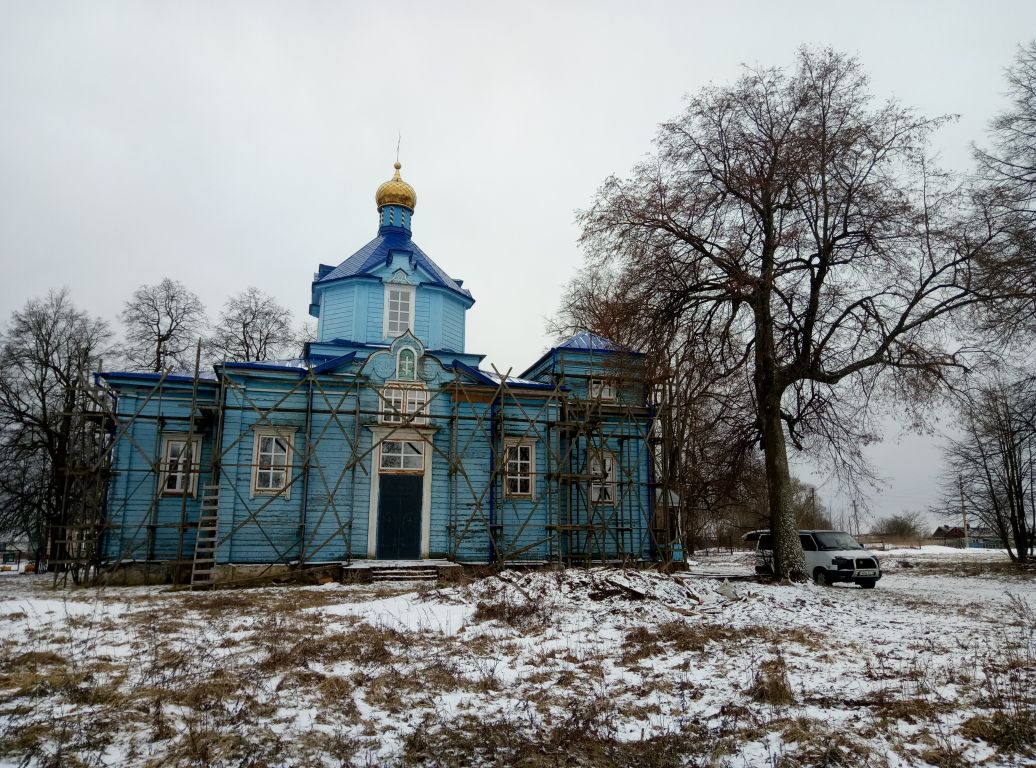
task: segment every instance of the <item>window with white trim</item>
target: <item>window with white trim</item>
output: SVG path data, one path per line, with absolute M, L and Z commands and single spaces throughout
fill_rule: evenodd
M 616 398 L 616 390 L 615 383 L 612 379 L 590 378 L 588 386 L 588 390 L 590 399 L 606 401 L 614 401 Z
M 254 440 L 252 490 L 253 495 L 276 495 L 286 490 L 290 481 L 290 470 L 292 458 L 292 435 L 281 431 L 257 431 Z
M 384 471 L 394 471 L 405 472 L 424 471 L 424 443 L 419 440 L 387 440 L 381 443 L 380 460 L 380 469 Z
M 592 503 L 599 504 L 614 504 L 615 496 L 615 465 L 614 456 L 606 453 L 591 457 L 590 466 L 590 472 L 593 477 L 590 484 L 590 498 Z
M 388 283 L 385 287 L 385 295 L 384 302 L 385 306 L 384 333 L 386 337 L 393 338 L 401 335 L 413 327 L 415 290 L 413 286 Z
M 381 390 L 382 407 L 381 418 L 382 423 L 391 424 L 402 424 L 406 422 L 417 424 L 425 423 L 427 419 L 426 407 L 428 398 L 426 390 L 414 387 L 387 386 Z
M 397 374 L 396 378 L 400 380 L 413 381 L 416 377 L 416 356 L 414 351 L 408 348 L 400 349 L 397 361 Z
M 194 495 L 196 491 L 197 478 L 200 467 L 201 447 L 201 438 L 193 438 L 189 440 L 186 436 L 164 437 L 162 472 L 161 481 L 162 495 Z
M 426 418 L 427 392 L 422 389 L 412 388 L 406 390 L 406 413 L 411 419 L 412 423 L 424 423 Z
M 535 443 L 526 441 L 510 441 L 505 444 L 505 468 L 504 483 L 505 497 L 532 498 L 534 494 L 535 474 Z
M 381 421 L 384 423 L 403 423 L 405 416 L 406 409 L 405 390 L 399 387 L 386 387 L 381 392 L 382 406 Z

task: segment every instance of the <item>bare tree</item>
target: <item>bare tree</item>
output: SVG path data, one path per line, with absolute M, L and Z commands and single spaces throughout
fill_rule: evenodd
M 816 488 L 792 475 L 791 480 L 791 493 L 797 528 L 806 529 L 830 529 L 833 525 L 827 510 L 821 500 L 817 497 Z
M 89 317 L 74 307 L 66 290 L 51 292 L 45 299 L 34 299 L 13 314 L 0 346 L 0 463 L 3 467 L 0 523 L 6 530 L 21 533 L 40 546 L 47 540 L 47 556 L 53 564 L 67 562 L 66 531 L 83 461 L 82 448 L 86 441 L 85 425 L 80 413 L 81 394 L 87 384 L 90 367 L 111 335 L 105 321 Z
M 1036 271 L 1032 266 L 1036 261 L 1036 40 L 1018 48 L 1014 64 L 1006 69 L 1007 91 L 1011 106 L 989 121 L 989 148 L 973 147 L 980 193 L 989 208 L 996 211 L 1010 235 L 1014 262 L 1013 268 L 990 273 L 991 284 L 999 294 L 1014 300 L 998 302 L 979 318 L 983 328 L 999 342 L 1020 344 L 1027 352 L 1036 329 L 1036 305 L 1032 298 L 1036 293 Z
M 903 539 L 910 539 L 922 536 L 923 521 L 921 512 L 915 511 L 907 511 L 882 518 L 877 523 L 874 529 L 874 533 L 888 537 Z
M 617 272 L 621 292 L 651 325 L 690 327 L 697 339 L 708 339 L 729 369 L 742 365 L 751 383 L 755 431 L 764 456 L 777 576 L 805 578 L 805 560 L 797 536 L 786 444 L 828 452 L 845 471 L 861 465 L 860 444 L 869 438 L 867 407 L 873 394 L 886 393 L 922 399 L 964 361 L 947 328 L 954 315 L 988 299 L 983 280 L 1000 234 L 999 221 L 970 206 L 970 198 L 949 178 L 934 171 L 926 152 L 928 135 L 941 121 L 923 118 L 893 102 L 876 105 L 857 60 L 832 51 L 802 49 L 792 70 L 764 69 L 750 71 L 731 87 L 708 87 L 691 99 L 685 114 L 661 126 L 655 156 L 626 179 L 608 178 L 592 208 L 580 215 L 590 271 Z
M 276 302 L 274 298 L 251 286 L 245 291 L 229 299 L 225 304 L 208 343 L 212 355 L 215 359 L 230 361 L 266 361 L 291 352 L 296 340 L 297 332 L 293 329 L 291 312 Z
M 36 558 L 37 569 L 46 557 L 48 516 L 46 511 L 50 508 L 49 491 L 54 485 L 50 461 L 40 446 L 31 447 L 17 442 L 10 433 L 10 414 L 4 413 L 5 438 L 0 451 L 0 536 L 27 541 Z
M 994 380 L 979 387 L 965 402 L 962 409 L 962 436 L 950 442 L 947 450 L 946 507 L 954 510 L 962 502 L 971 518 L 980 520 L 1002 539 L 1012 560 L 1024 564 L 1035 556 L 1033 537 L 1036 532 L 1036 507 L 1033 503 L 1034 483 L 1034 466 L 1033 442 L 1036 437 L 1036 389 L 1031 378 L 1026 377 L 1012 381 Z
M 1002 195 L 1006 204 L 1032 224 L 1036 223 L 1036 39 L 1018 49 L 1015 63 L 1005 71 L 1011 107 L 995 116 L 990 123 L 991 149 L 975 147 L 973 153 L 982 177 Z
M 292 354 L 296 355 L 301 358 L 306 356 L 306 345 L 316 340 L 316 332 L 317 328 L 316 323 L 305 319 L 295 330 L 293 341 L 291 346 Z
M 200 298 L 179 282 L 165 277 L 159 284 L 140 286 L 125 305 L 121 318 L 126 328 L 124 353 L 130 365 L 144 370 L 157 372 L 175 368 L 185 369 L 193 367 L 194 359 L 191 353 L 206 324 L 205 310 Z
M 751 403 L 744 388 L 743 371 L 736 366 L 727 370 L 710 345 L 681 324 L 651 324 L 624 292 L 621 276 L 604 269 L 586 269 L 569 283 L 559 313 L 549 325 L 549 330 L 561 337 L 585 329 L 630 348 L 645 352 L 646 364 L 643 370 L 656 416 L 656 430 L 663 439 L 656 459 L 656 472 L 669 498 L 669 532 L 654 531 L 663 549 L 680 536 L 684 551 L 693 552 L 707 540 L 728 540 L 758 526 L 744 528 L 745 510 L 752 506 L 743 497 L 754 468 L 750 450 L 752 436 L 745 425 L 750 423 Z

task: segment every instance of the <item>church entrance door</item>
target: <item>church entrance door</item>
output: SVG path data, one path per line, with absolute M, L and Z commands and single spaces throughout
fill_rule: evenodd
M 377 535 L 377 558 L 393 560 L 419 559 L 422 515 L 423 476 L 412 474 L 380 474 L 379 479 L 379 501 Z

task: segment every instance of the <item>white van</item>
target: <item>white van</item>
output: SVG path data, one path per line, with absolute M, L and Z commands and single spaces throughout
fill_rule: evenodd
M 799 534 L 809 573 L 817 584 L 825 585 L 837 582 L 853 582 L 866 589 L 873 588 L 881 577 L 880 565 L 877 557 L 861 545 L 847 532 L 827 530 L 800 530 Z M 760 574 L 772 574 L 773 552 L 772 539 L 769 531 L 760 531 L 746 534 L 745 541 L 756 540 L 756 572 Z

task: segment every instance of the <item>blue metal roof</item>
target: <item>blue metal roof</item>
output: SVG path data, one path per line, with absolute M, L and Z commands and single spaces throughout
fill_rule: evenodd
M 257 361 L 239 361 L 227 362 L 219 364 L 215 367 L 264 370 L 278 370 L 305 371 L 307 366 L 306 361 L 300 358 L 290 358 L 292 359 Z
M 157 382 L 161 380 L 166 382 L 181 383 L 192 383 L 194 379 L 193 373 L 183 372 L 172 373 L 120 371 L 98 371 L 93 374 L 95 382 L 99 379 L 116 379 L 150 381 Z M 216 383 L 217 379 L 215 372 L 208 370 L 200 370 L 198 380 L 200 384 Z
M 451 278 L 414 243 L 407 231 L 398 227 L 382 227 L 375 238 L 339 265 L 314 281 L 315 285 L 350 277 L 366 275 L 385 264 L 391 251 L 411 252 L 414 264 L 433 277 L 434 282 L 473 301 L 470 291 L 461 287 L 460 283 Z
M 504 381 L 509 388 L 548 390 L 553 388 L 552 384 L 501 375 L 494 372 L 488 372 L 468 365 L 457 359 L 453 359 L 451 366 L 468 374 L 480 383 L 491 386 L 498 386 Z
M 563 349 L 598 352 L 613 352 L 628 351 L 609 340 L 587 331 L 582 331 L 558 345 L 555 349 Z
M 600 336 L 588 331 L 582 331 L 550 349 L 522 373 L 520 377 L 527 377 L 534 373 L 544 363 L 549 360 L 554 359 L 558 352 L 563 350 L 591 354 L 602 354 L 607 355 L 620 354 L 641 357 L 643 353 L 628 349 Z

